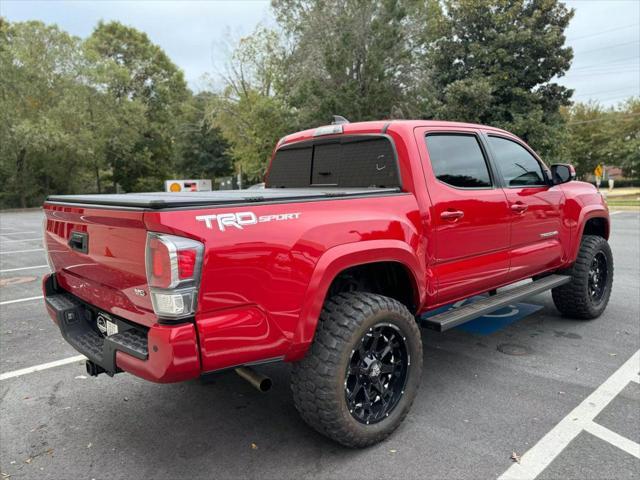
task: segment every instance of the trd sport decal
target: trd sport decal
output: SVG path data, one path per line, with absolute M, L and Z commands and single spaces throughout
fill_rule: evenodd
M 299 218 L 302 213 L 289 213 L 269 215 L 257 216 L 252 212 L 246 211 L 247 212 L 229 213 L 214 215 L 202 215 L 194 217 L 198 221 L 203 221 L 208 229 L 214 229 L 214 223 L 223 232 L 230 227 L 234 227 L 242 230 L 245 226 L 274 221 L 294 220 Z

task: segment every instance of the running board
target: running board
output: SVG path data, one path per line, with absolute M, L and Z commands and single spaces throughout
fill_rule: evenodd
M 559 286 L 571 281 L 571 276 L 553 274 L 530 283 L 501 292 L 483 299 L 421 320 L 423 326 L 439 331 L 445 331 L 520 300 Z

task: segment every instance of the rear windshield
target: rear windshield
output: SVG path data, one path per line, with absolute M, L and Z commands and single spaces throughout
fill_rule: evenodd
M 277 151 L 273 160 L 265 187 L 284 188 L 303 188 L 313 186 L 352 187 L 400 187 L 400 182 L 396 158 L 390 140 L 385 137 L 344 137 L 337 139 L 325 139 L 286 146 Z

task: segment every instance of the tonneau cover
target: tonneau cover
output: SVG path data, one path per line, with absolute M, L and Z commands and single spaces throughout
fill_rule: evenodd
M 209 206 L 288 201 L 310 200 L 331 197 L 338 197 L 363 196 L 399 192 L 400 188 L 335 188 L 312 187 L 308 188 L 270 188 L 251 190 L 227 190 L 204 192 L 161 192 L 118 194 L 62 195 L 52 195 L 47 198 L 47 202 L 56 202 L 68 204 L 81 204 L 122 207 L 157 209 L 187 207 Z

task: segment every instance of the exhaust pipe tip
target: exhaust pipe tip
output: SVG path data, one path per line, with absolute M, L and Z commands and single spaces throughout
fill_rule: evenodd
M 239 376 L 245 380 L 255 388 L 259 391 L 264 393 L 270 390 L 272 386 L 272 380 L 268 377 L 256 371 L 249 367 L 239 367 L 234 370 Z
M 272 381 L 269 377 L 264 377 L 260 383 L 259 388 L 260 392 L 266 392 L 270 390 L 272 386 Z

